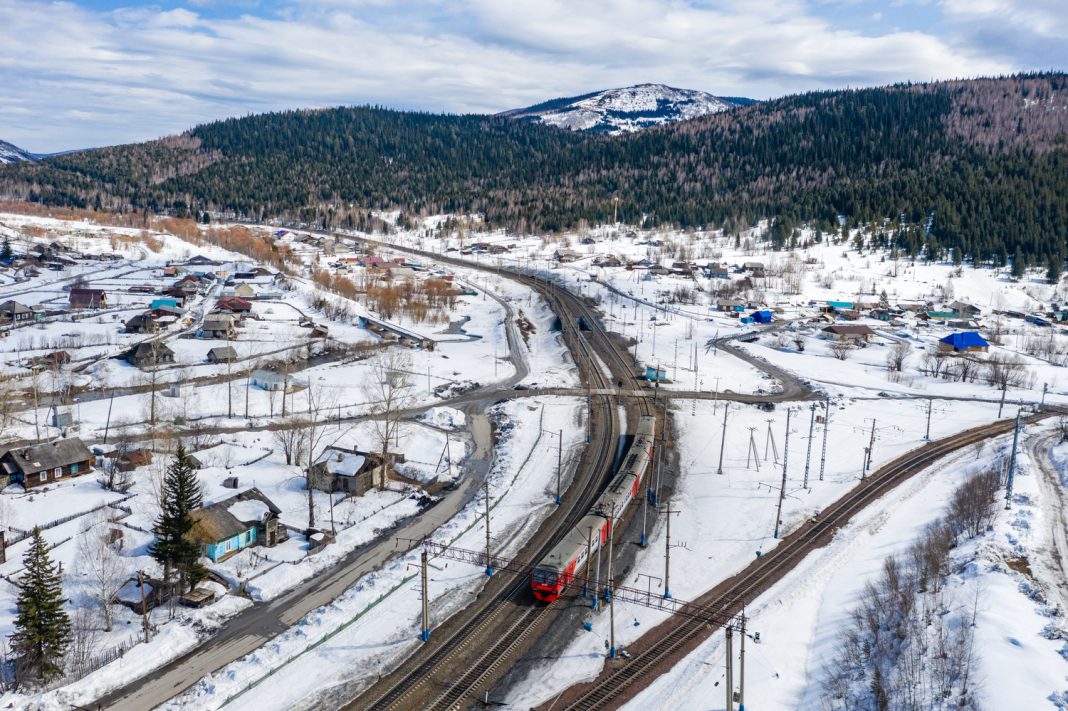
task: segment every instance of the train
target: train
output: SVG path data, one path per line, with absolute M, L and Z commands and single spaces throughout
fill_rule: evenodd
M 557 599 L 573 580 L 589 557 L 595 555 L 601 546 L 605 544 L 613 527 L 622 519 L 630 501 L 640 495 L 641 485 L 649 472 L 656 431 L 656 417 L 643 415 L 639 420 L 633 441 L 627 451 L 621 465 L 608 486 L 587 513 L 535 566 L 531 574 L 531 586 L 534 597 L 541 602 L 551 602 Z

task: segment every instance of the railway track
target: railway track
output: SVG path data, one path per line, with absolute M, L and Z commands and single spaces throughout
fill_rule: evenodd
M 521 576 L 504 583 L 503 588 L 457 625 L 441 642 L 431 644 L 343 709 L 457 709 L 481 688 L 487 687 L 560 606 L 555 605 L 531 605 L 528 580 Z M 618 438 L 617 396 L 610 395 L 591 396 L 592 437 L 579 468 L 590 473 L 582 478 L 577 492 L 567 491 L 561 513 L 519 554 L 525 559 L 540 560 L 585 513 L 610 478 Z M 616 350 L 587 305 L 576 296 L 535 277 L 506 274 L 529 285 L 543 295 L 564 324 L 564 337 L 588 387 L 611 390 L 614 378 L 630 377 L 630 362 Z M 652 414 L 652 404 L 642 397 L 629 399 L 630 408 L 640 414 Z M 591 327 L 582 330 L 577 322 L 582 318 Z M 597 360 L 602 355 L 607 374 Z
M 739 573 L 694 601 L 705 611 L 730 616 L 740 613 L 745 602 L 753 600 L 790 571 L 809 553 L 827 543 L 836 531 L 851 520 L 855 514 L 900 484 L 948 454 L 983 440 L 1011 432 L 1014 422 L 1006 420 L 971 429 L 909 452 L 881 467 L 863 483 L 824 509 L 818 519 L 808 521 L 783 539 L 780 544 Z M 631 657 L 620 665 L 607 668 L 594 682 L 576 687 L 563 695 L 564 708 L 576 711 L 618 708 L 657 676 L 666 671 L 716 630 L 703 621 L 686 618 L 661 624 L 628 648 Z M 1031 415 L 1025 421 L 1028 425 L 1053 413 Z

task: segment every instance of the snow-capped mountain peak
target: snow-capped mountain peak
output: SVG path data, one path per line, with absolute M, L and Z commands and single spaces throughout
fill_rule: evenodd
M 0 164 L 27 161 L 33 161 L 34 157 L 28 152 L 0 139 Z
M 612 134 L 628 133 L 650 127 L 728 110 L 745 102 L 724 99 L 702 91 L 675 88 L 661 84 L 640 84 L 633 86 L 602 91 L 580 96 L 558 99 L 522 109 L 508 111 L 501 114 L 514 118 L 549 124 L 562 128 Z

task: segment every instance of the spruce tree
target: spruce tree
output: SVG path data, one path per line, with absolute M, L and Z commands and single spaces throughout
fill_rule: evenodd
M 9 238 L 5 236 L 3 240 L 2 245 L 0 245 L 0 260 L 7 260 L 12 258 L 13 254 Z
M 65 600 L 62 595 L 62 578 L 58 567 L 50 559 L 48 547 L 39 529 L 35 527 L 29 548 L 23 559 L 25 571 L 19 580 L 19 592 L 16 604 L 17 616 L 11 640 L 20 668 L 33 677 L 47 680 L 62 674 L 61 664 L 71 638 L 70 618 L 64 609 Z
M 181 589 L 186 590 L 205 576 L 205 570 L 198 562 L 200 555 L 199 544 L 186 538 L 193 525 L 191 512 L 202 505 L 202 495 L 195 469 L 182 444 L 178 445 L 174 460 L 168 468 L 163 484 L 160 503 L 161 511 L 156 521 L 154 531 L 156 538 L 150 549 L 150 555 L 164 567 L 165 578 L 170 580 L 174 571 L 178 572 Z

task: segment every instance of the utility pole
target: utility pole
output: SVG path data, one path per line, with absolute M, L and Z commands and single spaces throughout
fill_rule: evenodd
M 608 587 L 604 590 L 605 600 L 610 602 L 612 597 L 613 567 L 614 526 L 615 506 L 613 505 L 610 513 L 610 517 L 608 523 L 608 573 L 607 577 Z
M 1020 426 L 1022 409 L 1017 412 L 1014 430 L 1012 450 L 1006 488 L 1006 510 L 1011 508 L 1012 491 L 1013 487 L 1016 463 L 1018 439 Z
M 790 422 L 792 410 L 787 408 L 786 435 L 783 457 L 782 479 L 778 504 L 773 538 L 778 539 L 780 530 L 782 506 L 785 495 L 785 489 L 787 478 L 788 449 L 790 429 Z
M 825 414 L 820 465 L 819 480 L 823 482 L 824 478 L 828 434 L 830 417 L 831 417 L 829 399 L 825 399 L 824 404 Z
M 614 623 L 614 595 L 609 597 L 610 619 L 610 639 L 609 658 L 613 660 L 616 656 L 615 634 Z M 614 580 L 609 579 L 609 589 L 614 585 Z
M 1007 383 L 1003 383 L 1002 388 L 1002 392 L 999 405 L 998 419 L 1001 419 L 1003 407 L 1004 405 L 1007 387 Z
M 755 443 L 755 433 L 756 427 L 750 426 L 748 429 L 750 433 L 749 448 L 747 452 L 747 471 L 750 467 L 750 462 L 755 460 L 756 469 L 759 473 L 760 460 Z
M 717 470 L 717 475 L 722 475 L 723 473 L 722 467 L 724 455 L 727 427 L 727 422 L 729 406 L 729 401 L 725 402 L 725 406 L 721 439 L 721 446 L 719 456 L 719 462 Z
M 112 392 L 109 401 L 108 415 L 107 416 L 104 435 L 103 444 L 107 444 L 111 416 L 113 403 L 114 399 L 114 392 Z
M 150 628 L 148 618 L 148 612 L 144 588 L 144 576 L 143 571 L 138 571 L 138 580 L 140 591 L 144 640 L 147 644 L 150 640 Z
M 490 520 L 490 506 L 489 483 L 488 478 L 484 482 L 485 504 L 485 526 L 486 560 L 486 566 L 485 571 L 487 576 L 492 576 L 494 573 L 491 560 Z
M 562 462 L 562 428 L 558 432 L 558 455 L 556 485 L 556 502 L 559 506 L 561 502 L 561 484 Z
M 671 516 L 681 513 L 677 510 L 672 510 L 669 501 L 665 510 L 666 522 L 665 566 L 664 585 L 664 594 L 663 596 L 666 600 L 671 598 L 669 583 L 670 563 L 671 537 L 670 526 Z
M 872 417 L 872 425 L 869 445 L 868 450 L 866 470 L 870 470 L 873 458 L 874 441 L 875 437 L 876 423 L 876 419 Z
M 428 589 L 428 555 L 425 547 L 421 554 L 421 586 L 422 608 L 422 628 L 421 639 L 425 642 L 429 640 L 430 633 Z
M 650 494 L 649 488 L 647 485 L 647 494 L 643 501 L 642 512 L 642 531 L 640 541 L 640 546 L 645 549 L 647 540 L 647 513 L 649 500 L 651 495 Z
M 718 403 L 719 389 L 719 385 L 720 377 L 715 377 L 716 384 L 713 414 L 716 414 Z
M 811 451 L 814 431 L 816 404 L 812 403 L 810 407 L 811 414 L 810 417 L 810 426 L 806 451 L 806 458 L 803 479 L 803 488 L 807 489 L 809 476 Z
M 740 647 L 739 666 L 739 711 L 745 711 L 744 700 L 745 666 L 745 650 L 746 628 L 746 619 L 744 605 L 740 618 L 740 636 L 739 643 Z
M 658 506 L 658 500 L 660 488 L 660 477 L 662 453 L 662 445 L 657 447 L 657 458 L 656 465 L 655 484 L 653 488 L 649 490 L 650 501 L 654 506 Z
M 249 415 L 249 396 L 250 390 L 251 370 L 251 366 L 246 374 L 246 385 L 245 410 L 245 418 L 248 419 Z
M 772 427 L 774 421 L 773 417 L 766 420 L 768 424 L 766 439 L 765 453 L 764 460 L 767 461 L 769 449 L 774 455 L 774 464 L 778 465 L 779 461 L 779 455 Z
M 729 623 L 725 629 L 726 642 L 725 671 L 726 677 L 725 681 L 726 693 L 726 711 L 733 711 L 733 623 Z
M 928 398 L 927 409 L 926 425 L 926 429 L 924 438 L 925 442 L 930 440 L 930 430 L 933 398 Z
M 1043 383 L 1043 390 L 1041 399 L 1039 407 L 1039 411 L 1040 410 L 1044 409 L 1044 403 L 1048 389 L 1048 383 Z M 1052 330 L 1051 332 L 1051 339 L 1052 337 Z
M 601 553 L 603 547 L 601 537 L 601 530 L 599 527 L 598 532 L 598 543 L 596 551 L 596 560 L 595 577 L 592 598 L 592 608 L 595 612 L 598 608 L 599 602 L 601 577 L 600 573 L 601 563 Z
M 589 593 L 592 550 L 592 527 L 588 527 L 587 547 L 587 551 L 585 571 L 585 580 L 583 590 L 583 597 L 587 597 Z

